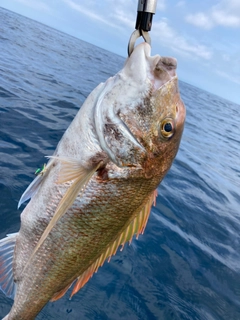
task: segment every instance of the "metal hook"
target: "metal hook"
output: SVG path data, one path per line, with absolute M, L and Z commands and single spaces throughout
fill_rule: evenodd
M 142 36 L 145 42 L 147 42 L 150 46 L 151 44 L 151 40 L 150 36 L 147 31 L 139 30 L 135 30 L 132 34 L 129 40 L 128 47 L 128 56 L 130 56 L 134 49 L 135 43 L 138 38 Z
M 134 46 L 137 39 L 142 36 L 145 42 L 149 43 L 151 46 L 151 39 L 148 33 L 151 29 L 152 23 L 153 14 L 154 15 L 156 10 L 157 0 L 139 0 L 138 3 L 138 7 L 137 11 L 138 11 L 135 28 L 136 29 L 132 34 L 129 41 L 128 46 L 128 55 L 130 56 L 134 49 Z

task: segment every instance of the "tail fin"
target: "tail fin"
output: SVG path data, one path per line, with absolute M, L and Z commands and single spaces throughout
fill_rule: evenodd
M 13 233 L 15 234 L 10 234 L 5 238 L 1 240 L 0 241 L 0 289 L 6 296 L 12 298 L 13 300 L 15 295 L 16 289 L 16 284 L 14 283 L 12 266 L 13 262 L 13 256 L 16 239 L 18 233 Z

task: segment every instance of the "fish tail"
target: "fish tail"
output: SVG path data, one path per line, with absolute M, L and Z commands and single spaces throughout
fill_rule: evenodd
M 13 233 L 15 234 L 10 234 L 5 238 L 0 240 L 0 289 L 6 296 L 12 298 L 13 300 L 15 295 L 16 289 L 16 284 L 14 281 L 13 274 L 13 270 L 12 266 L 13 262 L 13 256 L 16 240 L 18 233 Z

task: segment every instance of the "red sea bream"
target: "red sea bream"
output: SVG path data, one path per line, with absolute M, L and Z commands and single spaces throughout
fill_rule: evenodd
M 19 205 L 27 200 L 31 199 L 21 215 L 21 226 L 19 232 L 8 236 L 0 241 L 0 288 L 8 296 L 13 298 L 14 302 L 11 311 L 3 320 L 29 320 L 34 319 L 47 302 L 61 298 L 72 284 L 71 295 L 75 294 L 110 256 L 114 254 L 119 246 L 142 233 L 146 225 L 150 211 L 156 197 L 156 189 L 170 168 L 178 150 L 184 125 L 185 115 L 185 108 L 179 93 L 175 59 L 150 55 L 150 46 L 145 42 L 136 47 L 121 71 L 96 87 L 88 97 L 60 141 L 53 156 L 49 157 L 48 164 L 27 189 L 21 199 Z

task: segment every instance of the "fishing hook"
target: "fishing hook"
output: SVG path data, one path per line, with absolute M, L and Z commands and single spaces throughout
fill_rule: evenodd
M 134 46 L 137 39 L 142 36 L 145 42 L 149 43 L 150 46 L 151 44 L 151 39 L 149 34 L 148 33 L 151 29 L 153 16 L 156 12 L 157 0 L 139 0 L 138 3 L 137 16 L 136 21 L 135 30 L 130 37 L 128 45 L 128 56 L 130 56 L 134 49 Z

